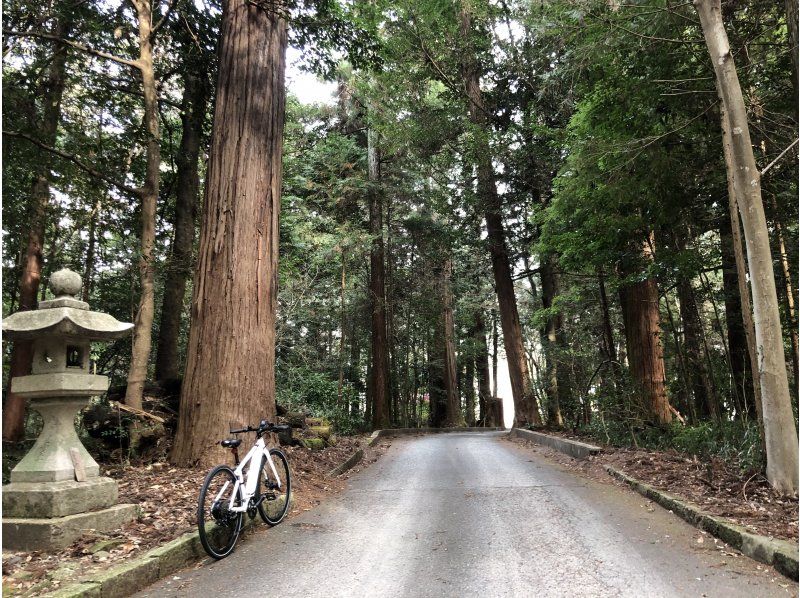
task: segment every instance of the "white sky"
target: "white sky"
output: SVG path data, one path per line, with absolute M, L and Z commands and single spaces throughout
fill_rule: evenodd
M 300 70 L 299 66 L 301 55 L 301 50 L 290 46 L 287 50 L 286 84 L 288 91 L 297 97 L 301 103 L 306 104 L 321 103 L 331 105 L 335 103 L 333 95 L 336 90 L 336 84 L 331 82 L 323 82 L 314 75 Z

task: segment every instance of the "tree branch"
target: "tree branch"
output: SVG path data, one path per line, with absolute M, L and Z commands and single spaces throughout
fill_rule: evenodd
M 150 34 L 150 39 L 152 40 L 161 27 L 166 23 L 174 7 L 177 3 L 177 0 L 170 0 L 166 10 L 160 19 L 156 23 L 152 28 Z
M 800 137 L 793 142 L 785 149 L 769 164 L 762 170 L 760 174 L 762 176 L 776 164 L 786 153 L 800 141 Z
M 27 32 L 8 30 L 3 30 L 4 36 L 23 37 L 30 37 L 44 39 L 59 42 L 85 53 L 112 61 L 127 66 L 140 69 L 141 67 L 138 61 L 124 58 L 102 51 L 95 49 L 75 41 L 64 39 L 48 33 L 31 31 Z
M 52 147 L 47 145 L 36 139 L 22 132 L 4 130 L 2 133 L 4 136 L 24 139 L 36 146 L 44 150 L 71 162 L 88 174 L 93 177 L 104 181 L 124 192 L 137 197 L 141 196 L 141 190 L 130 186 L 120 182 L 89 165 L 82 162 L 74 155 Z

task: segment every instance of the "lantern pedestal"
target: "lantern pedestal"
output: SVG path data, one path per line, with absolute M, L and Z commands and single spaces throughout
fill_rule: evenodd
M 76 465 L 84 470 L 86 479 L 99 476 L 99 467 L 80 441 L 74 425 L 75 418 L 79 411 L 88 404 L 88 397 L 33 399 L 29 405 L 43 416 L 44 423 L 43 428 L 34 445 L 31 449 L 12 471 L 10 475 L 11 482 L 53 482 L 75 480 Z M 12 392 L 20 394 L 18 388 L 23 384 L 15 384 Z M 22 381 L 35 376 L 17 378 L 13 382 Z
M 30 551 L 38 550 L 47 551 L 58 551 L 68 546 L 85 534 L 96 532 L 107 532 L 119 529 L 126 523 L 137 517 L 139 509 L 137 505 L 129 504 L 120 504 L 96 511 L 79 513 L 63 517 L 49 518 L 2 518 L 3 549 Z M 3 494 L 8 491 L 4 488 Z
M 111 478 L 99 476 L 99 467 L 80 441 L 74 426 L 75 415 L 88 403 L 88 396 L 31 399 L 31 407 L 41 414 L 44 421 L 43 429 L 33 447 L 10 473 L 11 483 L 3 487 L 2 497 L 3 513 L 2 529 L 4 547 L 15 550 L 59 550 L 69 545 L 87 531 L 103 532 L 114 530 L 138 516 L 138 507 L 129 504 L 117 505 L 118 495 L 117 482 Z M 34 394 L 37 389 L 49 393 L 55 385 L 62 392 L 66 391 L 51 374 L 15 378 L 12 383 L 14 391 Z M 108 382 L 104 376 L 81 375 L 85 378 L 93 378 L 93 386 L 107 388 Z M 77 469 L 82 471 L 83 481 L 75 481 Z
M 58 550 L 70 545 L 83 534 L 116 530 L 138 515 L 138 506 L 130 504 L 117 504 L 118 489 L 116 480 L 99 476 L 99 467 L 79 439 L 74 424 L 76 415 L 88 402 L 90 397 L 106 393 L 109 382 L 107 377 L 92 374 L 90 370 L 90 342 L 118 339 L 130 332 L 133 325 L 119 322 L 110 315 L 89 311 L 89 305 L 74 298 L 81 289 L 81 277 L 74 272 L 62 270 L 52 275 L 50 281 L 55 299 L 38 303 L 40 309 L 12 314 L 3 320 L 3 333 L 8 339 L 30 341 L 33 345 L 31 375 L 12 378 L 11 392 L 30 401 L 30 406 L 42 415 L 44 426 L 33 447 L 10 473 L 11 483 L 2 488 L 3 524 L 3 547 L 16 550 Z

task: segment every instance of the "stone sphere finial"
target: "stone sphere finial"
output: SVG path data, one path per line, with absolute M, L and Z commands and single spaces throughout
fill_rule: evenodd
M 81 276 L 77 273 L 71 270 L 64 268 L 54 273 L 50 276 L 49 285 L 51 290 L 56 297 L 70 296 L 74 297 L 80 293 L 82 289 L 83 283 Z

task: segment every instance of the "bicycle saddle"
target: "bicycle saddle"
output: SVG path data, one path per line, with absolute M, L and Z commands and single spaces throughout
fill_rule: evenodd
M 239 446 L 243 440 L 239 439 L 225 439 L 220 442 L 221 445 L 226 448 L 235 448 Z

